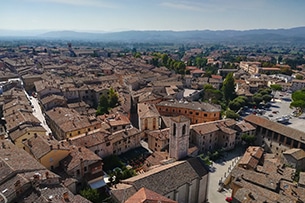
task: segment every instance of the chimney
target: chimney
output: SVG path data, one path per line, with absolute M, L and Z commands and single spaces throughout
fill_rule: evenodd
M 29 148 L 30 147 L 32 147 L 32 145 L 31 140 L 27 140 Z
M 53 150 L 53 145 L 50 145 L 50 150 Z
M 69 201 L 69 193 L 68 192 L 64 192 L 63 195 L 63 197 L 65 201 Z
M 57 144 L 57 148 L 60 149 L 60 144 Z

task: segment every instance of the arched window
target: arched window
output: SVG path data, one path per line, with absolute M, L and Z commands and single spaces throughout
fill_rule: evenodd
M 184 124 L 182 128 L 182 135 L 185 135 L 186 131 L 186 125 Z
M 156 128 L 156 118 L 153 118 L 153 130 L 157 129 Z
M 173 127 L 173 136 L 176 136 L 176 124 L 174 122 Z
M 144 128 L 146 131 L 148 128 L 148 121 L 149 120 L 145 119 L 144 124 L 145 125 Z

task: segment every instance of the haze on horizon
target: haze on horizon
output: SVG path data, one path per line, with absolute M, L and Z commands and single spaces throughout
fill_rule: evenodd
M 204 30 L 208 29 L 213 30 L 240 30 L 259 29 L 263 28 L 270 29 L 287 28 L 305 26 L 305 0 L 295 0 L 291 1 L 283 0 L 254 0 L 250 1 L 244 0 L 139 0 L 36 0 L 1 0 L 0 25 L 0 29 L 13 30 L 63 30 L 86 31 L 111 31 L 134 30 L 173 30 L 177 31 L 188 30 Z

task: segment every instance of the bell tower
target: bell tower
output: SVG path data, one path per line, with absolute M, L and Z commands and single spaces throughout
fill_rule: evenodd
M 178 160 L 185 158 L 187 156 L 187 152 L 189 147 L 189 142 L 190 124 L 190 120 L 187 118 L 183 116 L 179 116 L 177 117 L 171 118 L 170 130 L 169 145 L 169 156 Z

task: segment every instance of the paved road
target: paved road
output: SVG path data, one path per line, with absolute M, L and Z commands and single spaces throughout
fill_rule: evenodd
M 51 130 L 48 125 L 47 125 L 44 117 L 39 104 L 37 99 L 35 97 L 31 96 L 30 96 L 25 92 L 30 101 L 32 106 L 33 114 L 41 123 L 41 126 L 47 131 L 46 135 L 47 135 L 52 132 L 51 131 Z
M 208 197 L 209 203 L 226 203 L 225 198 L 229 196 L 231 196 L 231 191 L 229 190 L 224 189 L 222 192 L 218 192 L 219 184 L 220 180 L 224 181 L 224 176 L 228 176 L 229 167 L 232 171 L 233 166 L 235 166 L 235 165 L 243 153 L 241 148 L 236 148 L 234 151 L 226 153 L 226 156 L 222 159 L 213 163 L 213 171 L 210 172 L 209 176 Z

